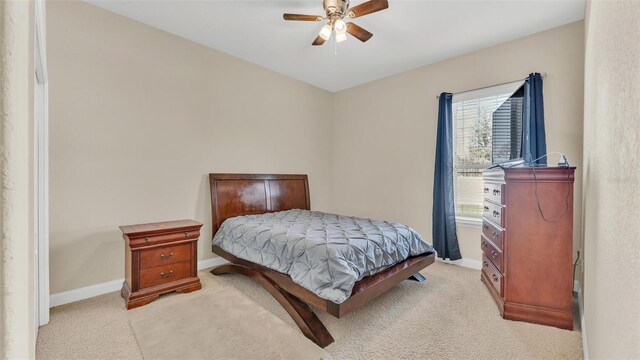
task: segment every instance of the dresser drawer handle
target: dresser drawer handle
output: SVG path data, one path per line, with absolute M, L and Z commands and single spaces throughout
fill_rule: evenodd
M 488 193 L 489 192 L 489 188 L 485 187 L 484 189 L 484 193 Z
M 164 254 L 160 254 L 160 258 L 164 260 L 169 259 L 175 254 L 172 252 L 166 255 Z
M 145 239 L 145 242 L 149 242 L 149 238 L 147 237 L 143 238 Z
M 494 282 L 498 282 L 499 279 L 497 275 L 495 274 L 493 274 L 492 277 L 493 278 Z
M 483 265 L 484 267 L 488 267 L 488 263 L 485 261 L 483 261 Z
M 497 253 L 494 251 L 492 251 L 492 255 L 493 259 L 496 259 L 497 257 Z
M 500 212 L 494 210 L 493 212 L 493 216 L 495 217 L 499 217 L 500 213 Z
M 189 236 L 189 232 L 184 232 L 185 236 L 185 238 L 188 238 Z
M 489 210 L 488 206 L 484 206 L 484 210 L 487 211 Z
M 483 228 L 484 230 L 488 230 L 489 227 L 487 226 L 489 225 L 483 224 Z
M 483 241 L 481 245 L 482 249 L 483 248 L 487 246 L 486 242 Z
M 174 272 L 172 269 L 171 271 L 170 271 L 166 273 L 164 272 L 160 273 L 160 276 L 163 278 L 167 278 L 173 276 Z
M 493 195 L 498 195 L 500 194 L 500 190 L 496 189 L 493 190 Z
M 495 238 L 499 237 L 498 236 L 498 235 L 497 231 L 493 231 L 492 233 L 492 237 Z

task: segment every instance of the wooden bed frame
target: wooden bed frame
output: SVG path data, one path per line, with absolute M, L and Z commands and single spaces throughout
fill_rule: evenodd
M 236 273 L 252 278 L 270 293 L 283 307 L 297 324 L 304 335 L 323 348 L 335 341 L 328 331 L 310 308 L 309 305 L 339 318 L 363 305 L 370 300 L 384 293 L 405 279 L 413 279 L 421 282 L 425 279 L 418 272 L 435 261 L 435 253 L 412 257 L 381 272 L 364 278 L 356 283 L 350 297 L 342 303 L 338 304 L 320 297 L 296 283 L 287 275 L 255 263 L 238 258 L 213 244 L 212 251 L 230 262 L 216 267 L 211 271 L 215 275 L 230 273 Z M 309 189 L 307 175 L 243 174 L 209 174 L 211 197 L 213 235 L 217 232 L 222 222 L 228 218 L 241 215 L 258 214 L 295 209 L 303 209 L 310 210 Z

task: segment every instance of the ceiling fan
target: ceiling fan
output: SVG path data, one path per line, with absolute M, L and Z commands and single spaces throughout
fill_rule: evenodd
M 301 21 L 319 21 L 328 20 L 328 23 L 323 26 L 312 45 L 321 45 L 330 38 L 333 31 L 335 30 L 336 42 L 341 42 L 347 40 L 347 32 L 361 41 L 365 42 L 371 38 L 373 34 L 359 26 L 351 22 L 345 23 L 344 18 L 355 18 L 383 10 L 388 8 L 388 0 L 371 0 L 351 8 L 349 6 L 349 0 L 323 0 L 323 5 L 326 16 L 294 14 L 285 13 L 283 16 L 284 20 Z

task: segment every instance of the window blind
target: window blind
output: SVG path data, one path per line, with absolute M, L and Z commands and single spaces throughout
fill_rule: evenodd
M 492 115 L 492 163 L 498 163 L 505 162 L 511 159 L 520 157 L 521 152 L 523 117 L 522 109 L 523 105 L 523 97 L 516 97 L 517 92 L 513 96 L 507 99 Z
M 506 156 L 504 144 L 508 144 L 508 151 L 512 150 L 510 140 L 515 130 L 520 134 L 521 129 L 511 129 L 511 111 L 517 111 L 517 105 L 522 109 L 522 104 L 503 104 L 522 86 L 523 81 L 511 83 L 464 93 L 453 96 L 452 110 L 453 114 L 454 142 L 455 199 L 457 215 L 467 217 L 481 217 L 483 197 L 482 190 L 482 170 L 490 166 L 493 161 L 495 143 L 501 151 L 499 156 Z M 493 137 L 495 118 L 497 135 Z M 500 108 L 501 112 L 497 116 L 493 113 Z

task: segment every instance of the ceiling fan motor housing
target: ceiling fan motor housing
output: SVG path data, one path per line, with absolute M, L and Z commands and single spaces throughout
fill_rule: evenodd
M 323 0 L 323 6 L 325 10 L 327 18 L 330 18 L 336 15 L 342 17 L 346 15 L 346 12 L 349 6 L 349 0 Z

